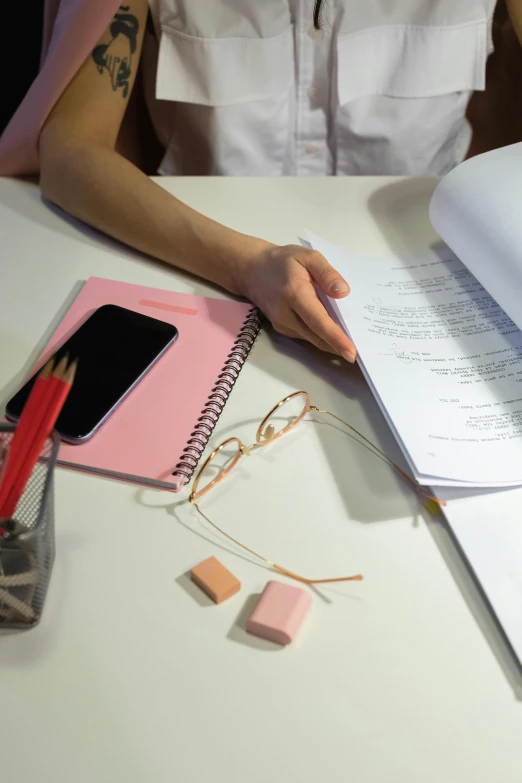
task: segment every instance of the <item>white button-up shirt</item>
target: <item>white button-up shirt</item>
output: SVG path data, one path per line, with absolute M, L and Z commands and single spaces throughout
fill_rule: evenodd
M 444 174 L 465 157 L 471 132 L 464 116 L 471 91 L 484 89 L 486 60 L 491 48 L 491 20 L 496 0 L 326 0 L 320 34 L 312 26 L 314 0 L 149 0 L 160 49 L 154 52 L 151 36 L 146 41 L 144 55 L 147 102 L 158 136 L 166 150 L 159 172 L 166 174 L 279 175 Z

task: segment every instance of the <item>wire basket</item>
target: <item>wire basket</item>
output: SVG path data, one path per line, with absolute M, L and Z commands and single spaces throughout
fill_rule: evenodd
M 5 533 L 0 538 L 0 628 L 29 628 L 37 624 L 41 618 L 55 556 L 53 475 L 59 444 L 59 437 L 54 433 L 43 446 L 40 458 L 36 464 L 11 521 L 1 523 Z M 0 424 L 0 464 L 6 457 L 16 426 L 9 424 Z

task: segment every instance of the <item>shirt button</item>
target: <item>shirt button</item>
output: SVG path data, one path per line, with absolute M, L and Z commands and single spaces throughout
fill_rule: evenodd
M 313 25 L 309 28 L 308 32 L 308 36 L 313 40 L 319 40 L 323 39 L 324 35 L 323 29 L 316 30 L 314 26 Z
M 315 85 L 311 85 L 308 89 L 308 97 L 313 98 L 317 97 L 318 93 L 318 89 Z

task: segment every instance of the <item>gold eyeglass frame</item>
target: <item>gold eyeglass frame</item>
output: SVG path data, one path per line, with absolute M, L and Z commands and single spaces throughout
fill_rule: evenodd
M 201 516 L 219 533 L 275 570 L 298 581 L 309 585 L 349 581 L 358 581 L 364 579 L 361 574 L 351 576 L 316 579 L 307 578 L 268 559 L 230 535 L 215 523 L 200 509 L 197 501 L 207 494 L 231 472 L 243 456 L 250 456 L 253 451 L 276 441 L 296 427 L 309 412 L 325 414 L 347 427 L 365 444 L 370 447 L 375 455 L 380 457 L 390 466 L 418 493 L 427 501 L 437 504 L 437 508 L 446 503 L 426 491 L 411 478 L 380 449 L 346 421 L 329 411 L 312 405 L 309 394 L 304 391 L 296 391 L 278 402 L 262 420 L 257 430 L 255 443 L 247 447 L 238 437 L 231 437 L 225 440 L 214 449 L 197 472 L 189 498 L 190 502 Z M 231 444 L 236 444 L 237 452 L 229 464 L 223 469 L 219 475 L 198 491 L 203 472 L 219 452 Z M 293 420 L 276 433 L 272 424 L 267 424 L 275 413 L 290 401 L 299 397 L 304 397 L 305 403 L 302 412 Z

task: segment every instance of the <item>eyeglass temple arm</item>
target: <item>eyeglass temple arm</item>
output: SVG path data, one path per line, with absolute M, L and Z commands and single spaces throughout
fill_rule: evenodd
M 324 579 L 308 579 L 275 563 L 271 563 L 271 566 L 282 573 L 296 580 L 306 584 L 324 584 L 351 581 L 360 581 L 364 579 L 363 575 L 359 574 L 345 577 L 330 578 Z
M 306 584 L 323 584 L 348 581 L 359 581 L 364 578 L 360 574 L 351 576 L 326 579 L 309 579 L 279 565 L 269 560 L 254 550 L 243 544 L 225 531 L 212 521 L 199 507 L 195 499 L 190 499 L 191 503 L 202 517 L 217 531 L 226 538 L 255 557 L 261 560 L 266 564 L 275 570 L 300 582 Z
M 370 447 L 388 464 L 396 470 L 399 474 L 415 491 L 423 496 L 428 501 L 435 503 L 439 506 L 447 506 L 446 501 L 438 498 L 425 490 L 415 481 L 399 466 L 395 463 L 378 447 L 350 424 L 330 411 L 324 409 L 320 409 L 311 404 L 309 411 L 328 415 L 341 423 L 354 433 L 365 443 Z

